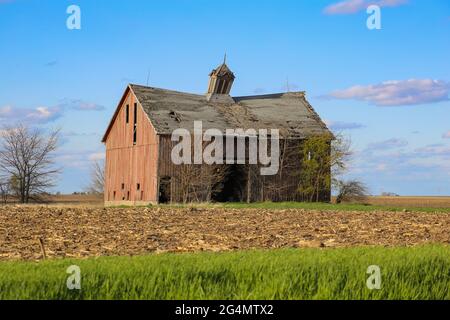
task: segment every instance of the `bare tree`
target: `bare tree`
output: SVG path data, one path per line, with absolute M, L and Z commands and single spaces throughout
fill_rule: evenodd
M 206 165 L 184 164 L 179 166 L 178 165 L 174 178 L 176 180 L 179 187 L 180 200 L 184 203 L 193 202 L 209 202 L 213 200 L 214 194 L 220 193 L 223 189 L 224 185 L 224 181 L 230 167 L 220 164 Z
M 270 193 L 273 200 L 273 198 L 279 201 L 291 201 L 296 198 L 296 194 L 293 192 L 289 192 L 289 190 L 296 190 L 298 187 L 298 182 L 301 171 L 299 169 L 301 141 L 292 139 L 279 139 L 279 168 L 278 173 L 274 176 L 264 177 L 266 176 L 260 176 L 257 171 L 256 179 L 263 180 L 259 183 L 264 187 L 260 192 L 264 191 L 266 188 L 266 193 Z M 264 194 L 260 194 L 260 201 L 265 201 Z
M 105 165 L 104 161 L 96 161 L 92 163 L 91 172 L 91 180 L 89 188 L 88 188 L 91 193 L 100 195 L 104 193 L 105 173 Z
M 223 190 L 224 186 L 224 181 L 229 171 L 229 167 L 225 165 L 219 164 L 215 164 L 207 166 L 203 166 L 202 171 L 200 178 L 199 184 L 204 187 L 205 193 L 202 199 L 209 203 L 212 199 L 214 194 L 219 193 Z
M 174 178 L 179 185 L 179 189 L 181 199 L 180 200 L 184 203 L 188 203 L 192 197 L 193 182 L 195 181 L 195 178 L 199 176 L 200 167 L 192 164 L 185 164 L 179 166 L 175 175 Z
M 338 204 L 345 201 L 359 201 L 363 200 L 367 197 L 368 191 L 367 187 L 361 182 L 356 180 L 352 180 L 348 181 L 337 181 L 338 194 L 336 200 Z
M 21 203 L 29 203 L 30 199 L 36 199 L 45 194 L 47 190 L 55 185 L 55 179 L 60 170 L 54 166 L 54 162 L 52 157 L 53 153 L 58 147 L 59 134 L 59 130 L 52 131 L 47 135 L 43 131 L 36 129 L 32 129 L 22 123 L 15 127 L 4 127 L 2 134 L 2 140 L 0 146 L 0 171 L 4 177 L 13 177 L 16 184 L 18 199 Z

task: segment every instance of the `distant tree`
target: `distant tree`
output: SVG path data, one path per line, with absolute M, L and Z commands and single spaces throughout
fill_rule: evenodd
M 8 201 L 8 198 L 11 194 L 11 184 L 9 180 L 6 180 L 6 182 L 0 183 L 0 194 L 2 201 L 3 204 L 6 205 Z
M 382 192 L 381 196 L 386 197 L 399 197 L 400 195 L 395 193 L 389 192 Z
M 368 193 L 368 189 L 362 182 L 355 180 L 348 181 L 338 181 L 337 184 L 338 194 L 336 199 L 336 203 L 348 202 L 353 201 L 361 201 L 367 198 Z
M 20 198 L 20 191 L 19 178 L 14 175 L 12 175 L 9 179 L 5 180 L 9 183 L 11 195 L 18 199 Z
M 320 196 L 323 190 L 330 190 L 333 182 L 335 182 L 334 177 L 342 173 L 346 168 L 346 162 L 350 154 L 350 143 L 341 135 L 333 136 L 330 134 L 324 134 L 311 137 L 305 140 L 300 149 L 300 163 L 301 173 L 299 176 L 299 191 L 304 199 L 311 202 L 320 200 Z
M 105 162 L 103 161 L 96 161 L 92 163 L 91 172 L 91 180 L 90 185 L 88 189 L 89 193 L 95 194 L 99 195 L 104 194 L 105 174 Z
M 46 135 L 42 130 L 32 129 L 25 125 L 20 124 L 16 127 L 11 127 L 7 126 L 3 128 L 0 147 L 0 171 L 4 177 L 11 177 L 12 186 L 18 196 L 18 200 L 22 203 L 27 203 L 32 199 L 37 199 L 55 185 L 55 179 L 60 170 L 55 167 L 52 155 L 58 146 L 59 130 L 55 130 Z

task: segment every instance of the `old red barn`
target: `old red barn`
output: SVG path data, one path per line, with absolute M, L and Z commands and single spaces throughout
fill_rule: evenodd
M 105 201 L 107 205 L 140 205 L 163 202 L 208 201 L 281 201 L 302 200 L 297 192 L 299 171 L 298 162 L 288 162 L 289 154 L 296 156 L 300 142 L 309 136 L 329 133 L 328 129 L 306 99 L 304 92 L 291 92 L 276 94 L 240 97 L 231 97 L 230 93 L 235 77 L 225 63 L 211 72 L 207 95 L 185 93 L 131 84 L 127 87 L 103 138 L 106 147 L 105 192 Z M 171 140 L 172 132 L 178 128 L 184 128 L 193 133 L 194 121 L 202 121 L 203 130 L 214 128 L 225 132 L 226 129 L 280 129 L 280 160 L 281 166 L 279 172 L 272 176 L 260 176 L 257 170 L 259 166 L 237 164 L 217 166 L 199 165 L 174 165 L 171 160 L 171 152 L 174 144 Z M 322 192 L 321 200 L 329 200 L 331 190 L 327 189 Z

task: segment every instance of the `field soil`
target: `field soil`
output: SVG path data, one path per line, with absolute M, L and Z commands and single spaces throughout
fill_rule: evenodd
M 450 197 L 426 196 L 401 196 L 397 197 L 381 196 L 370 196 L 364 201 L 367 203 L 372 205 L 383 206 L 409 208 L 413 207 L 440 208 L 450 208 Z M 44 199 L 47 205 L 73 207 L 78 206 L 103 207 L 104 201 L 103 197 L 101 196 L 89 194 L 72 194 L 70 195 L 52 195 Z M 10 205 L 17 204 L 17 199 L 10 198 L 9 201 Z M 332 197 L 333 203 L 336 197 Z
M 374 196 L 369 198 L 368 196 L 367 203 L 374 205 L 386 206 L 401 207 L 416 207 L 439 208 L 450 208 L 450 197 L 436 197 L 428 196 L 430 197 L 422 196 L 402 196 L 398 197 L 378 196 Z
M 41 239 L 48 258 L 74 257 L 79 258 L 109 255 L 138 255 L 157 252 L 225 251 L 262 248 L 316 247 L 391 246 L 410 246 L 427 243 L 437 243 L 450 244 L 450 213 L 390 212 L 377 211 L 371 212 L 340 212 L 296 209 L 278 210 L 256 209 L 190 208 L 157 208 L 35 207 L 8 206 L 0 208 L 0 260 L 38 260 L 43 258 Z

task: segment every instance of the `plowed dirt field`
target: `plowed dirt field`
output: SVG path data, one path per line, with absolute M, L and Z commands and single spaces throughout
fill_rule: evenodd
M 79 258 L 109 255 L 137 255 L 158 252 L 217 251 L 301 247 L 401 246 L 409 246 L 427 243 L 439 243 L 450 244 L 450 213 L 390 212 L 377 211 L 371 212 L 354 212 L 322 211 L 295 209 L 283 210 L 203 208 L 84 208 L 27 207 L 10 206 L 0 208 L 0 260 L 41 260 L 44 254 L 39 239 L 43 242 L 47 258 L 75 257 Z

